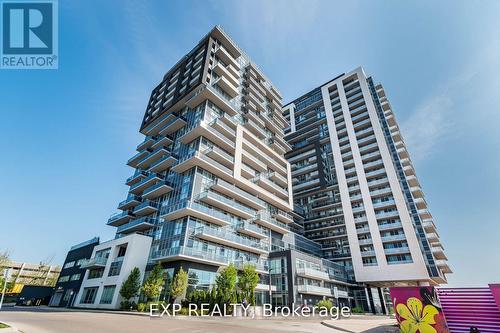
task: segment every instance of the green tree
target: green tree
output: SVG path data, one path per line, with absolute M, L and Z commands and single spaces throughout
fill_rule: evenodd
M 164 282 L 163 271 L 162 265 L 158 262 L 153 268 L 142 287 L 142 292 L 146 298 L 148 302 L 154 300 L 158 299 L 161 293 Z
M 172 281 L 170 288 L 171 296 L 174 301 L 179 297 L 183 295 L 186 291 L 188 282 L 188 276 L 187 272 L 183 270 L 182 265 L 179 270 L 175 275 Z
M 8 266 L 10 262 L 8 250 L 0 253 L 0 293 L 3 289 L 4 283 L 6 283 L 4 276 L 5 267 L 7 267 Z M 9 283 L 8 285 L 7 283 L 6 289 L 10 289 Z
M 259 276 L 254 265 L 250 264 L 246 264 L 243 266 L 243 270 L 238 280 L 238 287 L 242 293 L 242 297 L 247 298 L 247 300 L 250 304 L 254 304 L 254 292 L 257 285 L 259 281 Z
M 134 297 L 138 295 L 140 288 L 141 278 L 141 274 L 139 268 L 135 267 L 130 273 L 126 280 L 123 282 L 119 292 L 122 297 L 127 301 Z
M 216 282 L 217 292 L 219 294 L 221 302 L 226 303 L 230 300 L 231 293 L 235 289 L 237 280 L 237 271 L 236 267 L 232 264 L 221 270 L 216 278 Z

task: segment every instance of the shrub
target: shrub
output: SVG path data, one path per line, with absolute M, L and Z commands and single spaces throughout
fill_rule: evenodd
M 316 306 L 319 308 L 327 308 L 325 309 L 329 310 L 333 307 L 333 303 L 329 300 L 321 300 L 317 302 Z
M 364 309 L 363 309 L 360 307 L 355 307 L 351 309 L 351 313 L 365 313 Z
M 120 309 L 129 311 L 131 310 L 135 310 L 137 307 L 136 303 L 133 301 L 132 301 L 125 300 L 120 303 Z
M 137 311 L 142 312 L 146 312 L 148 309 L 148 305 L 145 303 L 138 303 L 137 306 Z

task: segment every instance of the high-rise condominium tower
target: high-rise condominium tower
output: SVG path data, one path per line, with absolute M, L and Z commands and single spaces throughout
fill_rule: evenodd
M 375 86 L 360 69 L 340 77 L 316 89 L 283 108 L 280 93 L 261 71 L 219 27 L 215 27 L 193 49 L 168 71 L 152 92 L 140 129 L 145 138 L 137 147 L 137 153 L 126 162 L 136 171 L 126 180 L 129 190 L 128 197 L 117 206 L 120 211 L 109 219 L 108 225 L 116 227 L 116 238 L 95 248 L 92 257 L 81 265 L 87 270 L 77 301 L 77 306 L 117 308 L 121 300 L 118 291 L 121 283 L 135 266 L 145 275 L 158 262 L 171 277 L 181 267 L 188 272 L 188 293 L 195 289 L 211 289 L 219 270 L 232 263 L 240 270 L 246 263 L 254 265 L 261 279 L 256 291 L 256 304 L 271 303 L 276 306 L 296 304 L 313 304 L 324 298 L 331 299 L 338 305 L 351 305 L 375 312 L 388 312 L 381 288 L 390 283 L 440 283 L 449 269 L 433 223 L 397 127 L 381 86 Z M 285 129 L 290 132 L 285 140 Z
M 342 264 L 354 272 L 356 281 L 370 284 L 387 285 L 402 283 L 438 284 L 446 282 L 445 273 L 451 273 L 436 229 L 396 120 L 382 86 L 374 82 L 359 68 L 349 73 L 341 75 L 284 106 L 286 118 L 290 123 L 286 138 L 293 148 L 286 156 L 291 165 L 294 202 L 304 210 L 304 222 L 305 236 L 322 244 L 323 256 Z
M 239 269 L 246 263 L 254 264 L 261 275 L 260 296 L 265 297 L 269 295 L 269 252 L 273 249 L 284 249 L 293 236 L 288 236 L 289 225 L 293 224 L 290 167 L 283 155 L 291 149 L 283 137 L 288 124 L 282 113 L 281 95 L 260 70 L 219 27 L 215 27 L 199 44 L 164 75 L 163 79 L 152 92 L 140 130 L 146 139 L 137 146 L 137 152 L 127 163 L 136 170 L 125 183 L 130 186 L 128 198 L 119 204 L 120 212 L 110 218 L 107 224 L 117 227 L 117 237 L 138 232 L 153 237 L 149 260 L 150 264 L 162 262 L 171 273 L 180 266 L 189 271 L 191 277 L 197 277 L 190 285 L 212 286 L 219 267 L 234 263 Z

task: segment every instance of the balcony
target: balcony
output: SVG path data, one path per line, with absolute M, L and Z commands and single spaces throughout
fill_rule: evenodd
M 373 197 L 381 196 L 385 195 L 389 195 L 392 194 L 392 191 L 390 187 L 385 187 L 385 188 L 373 190 L 370 191 L 370 195 Z
M 137 206 L 136 206 L 133 212 L 136 216 L 142 216 L 151 214 L 157 211 L 158 209 L 159 204 L 150 200 L 146 200 L 141 204 Z
M 277 220 L 282 222 L 286 224 L 291 223 L 293 223 L 294 220 L 292 215 L 284 211 L 280 210 L 276 210 L 270 215 Z
M 375 257 L 376 255 L 374 250 L 369 250 L 367 251 L 361 251 L 361 256 L 364 257 Z
M 143 232 L 150 229 L 154 227 L 156 220 L 155 218 L 147 217 L 141 217 L 141 218 L 133 220 L 125 224 L 118 227 L 117 229 L 117 233 L 127 234 L 137 232 Z
M 198 200 L 219 208 L 220 209 L 241 217 L 245 219 L 249 219 L 255 215 L 255 211 L 254 210 L 243 205 L 232 199 L 227 198 L 212 191 L 199 193 Z
M 214 85 L 216 85 L 219 87 L 230 96 L 233 98 L 237 96 L 239 93 L 237 84 L 236 86 L 231 83 L 226 77 L 222 76 L 221 75 L 214 83 Z
M 305 294 L 321 296 L 325 296 L 329 297 L 333 296 L 330 288 L 323 287 L 310 285 L 298 285 L 297 288 L 298 293 Z
M 444 254 L 444 249 L 440 246 L 432 246 L 431 249 L 433 254 L 436 259 L 441 260 L 447 260 L 447 257 L 445 253 Z
M 414 198 L 414 202 L 416 205 L 418 210 L 419 209 L 423 209 L 427 208 L 427 204 L 424 198 L 422 197 L 420 198 Z
M 438 237 L 437 233 L 433 232 L 431 233 L 427 233 L 426 236 L 430 243 L 431 242 L 437 242 L 439 241 L 439 237 Z
M 93 258 L 87 259 L 83 259 L 80 265 L 81 270 L 82 269 L 88 269 L 103 268 L 105 267 L 107 262 L 107 258 L 103 257 L 95 257 Z
M 325 271 L 317 270 L 312 268 L 308 268 L 302 267 L 304 268 L 297 268 L 296 273 L 297 275 L 308 278 L 323 280 L 329 280 L 329 274 Z
M 213 87 L 208 85 L 202 85 L 202 87 L 195 92 L 193 96 L 192 96 L 186 101 L 186 105 L 192 109 L 193 109 L 206 100 L 210 100 L 221 109 L 225 112 L 231 116 L 237 115 L 236 106 L 232 102 L 228 100 Z
M 175 172 L 182 173 L 196 166 L 198 166 L 210 172 L 218 177 L 230 180 L 234 179 L 233 178 L 233 171 L 225 166 L 216 161 L 208 156 L 198 151 L 196 151 L 187 155 L 183 158 L 179 159 L 178 163 L 170 169 Z
M 139 161 L 145 157 L 148 154 L 148 150 L 144 150 L 137 153 L 131 158 L 127 161 L 127 165 L 132 167 L 135 168 L 137 167 Z
M 210 127 L 211 126 L 219 132 L 223 134 L 225 136 L 229 138 L 234 141 L 236 138 L 236 131 L 227 124 L 228 120 L 227 122 L 228 117 L 219 117 L 210 123 Z
M 130 187 L 130 188 L 129 192 L 137 195 L 141 193 L 145 189 L 153 185 L 162 180 L 165 177 L 159 174 L 153 173 L 139 182 Z
M 164 213 L 162 209 L 163 217 L 168 220 L 174 220 L 189 216 L 192 216 L 199 219 L 222 226 L 228 225 L 232 223 L 232 218 L 228 215 L 209 207 L 197 203 L 186 201 L 167 208 Z
M 126 185 L 130 186 L 133 185 L 139 181 L 143 179 L 149 175 L 149 173 L 145 171 L 142 171 L 136 170 L 136 172 L 130 177 L 126 180 Z
M 267 238 L 268 236 L 266 231 L 261 229 L 256 225 L 245 221 L 238 224 L 237 224 L 236 228 L 237 232 L 256 238 L 261 239 Z
M 180 117 L 174 112 L 169 112 L 171 113 L 166 113 L 158 118 L 151 124 L 142 130 L 141 133 L 151 136 L 156 136 L 160 134 L 166 135 L 175 131 L 177 126 L 178 127 L 186 120 Z M 168 130 L 171 128 L 172 126 L 172 130 Z
M 379 224 L 378 228 L 380 229 L 378 230 L 386 230 L 397 229 L 402 228 L 402 226 L 401 222 L 397 222 L 393 223 Z
M 287 225 L 278 221 L 277 220 L 272 218 L 267 212 L 260 212 L 256 214 L 256 215 L 251 221 L 262 226 L 275 231 L 281 234 L 285 234 L 289 232 L 288 229 Z
M 246 151 L 243 151 L 242 157 L 242 161 L 247 164 L 254 169 L 260 172 L 263 172 L 267 171 L 267 165 L 252 154 Z
M 432 219 L 424 219 L 426 220 L 422 220 L 422 225 L 428 233 L 429 232 L 436 232 L 436 228 L 434 222 L 433 223 Z
M 227 167 L 232 169 L 234 166 L 234 157 L 218 147 L 214 146 L 206 149 L 203 153 L 216 161 Z
M 432 216 L 428 209 L 418 209 L 417 211 L 419 215 L 422 219 L 431 219 L 432 217 Z
M 173 189 L 173 185 L 168 181 L 161 181 L 147 188 L 143 191 L 142 197 L 146 199 L 154 199 L 166 194 L 172 191 Z
M 251 240 L 223 230 L 209 227 L 202 227 L 198 228 L 194 231 L 194 235 L 198 238 L 213 242 L 242 250 L 259 254 L 265 254 L 269 252 L 269 248 L 268 244 L 260 242 L 256 242 Z
M 219 76 L 224 77 L 230 82 L 234 85 L 237 86 L 239 85 L 239 82 L 238 77 L 232 74 L 238 72 L 234 69 L 231 70 L 231 66 L 230 65 L 226 67 L 221 63 L 219 62 L 213 67 L 213 71 Z
M 219 46 L 216 50 L 215 55 L 225 63 L 233 67 L 238 70 L 240 69 L 240 65 L 223 46 Z
M 158 173 L 166 170 L 176 163 L 178 159 L 177 159 L 176 155 L 172 154 L 167 154 L 155 162 L 150 165 L 149 171 Z
M 398 235 L 394 235 L 382 236 L 381 238 L 382 242 L 390 242 L 401 241 L 405 241 L 406 239 L 405 235 L 403 234 L 396 234 Z
M 137 151 L 142 151 L 148 148 L 155 142 L 156 138 L 157 137 L 151 136 L 146 136 L 143 142 L 138 145 L 137 147 Z
M 386 207 L 391 206 L 395 206 L 395 200 L 391 199 L 390 200 L 382 201 L 374 201 L 373 203 L 373 207 L 376 208 Z
M 386 175 L 384 167 L 380 169 L 374 170 L 373 171 L 365 172 L 365 175 L 367 178 L 372 177 L 380 176 L 384 176 Z
M 298 183 L 295 185 L 293 185 L 293 187 L 294 191 L 298 192 L 299 191 L 303 191 L 309 188 L 314 187 L 320 185 L 320 179 L 318 178 L 314 178 L 316 179 L 307 180 L 303 182 Z
M 201 136 L 206 138 L 218 146 L 229 152 L 234 152 L 235 147 L 235 143 L 217 130 L 212 126 L 211 126 L 204 121 L 202 121 L 197 124 L 188 128 L 186 132 L 179 138 L 179 141 L 184 144 L 187 144 L 192 141 Z
M 128 210 L 131 208 L 136 206 L 142 202 L 142 198 L 139 196 L 135 195 L 131 195 L 126 199 L 119 203 L 118 208 L 118 209 L 123 210 Z
M 272 181 L 268 178 L 269 174 L 260 174 L 257 176 L 250 180 L 257 184 L 261 187 L 274 194 L 275 195 L 284 199 L 288 199 L 288 192 L 277 184 Z
M 373 244 L 373 240 L 371 239 L 358 239 L 359 246 L 360 245 L 369 245 Z
M 159 132 L 160 135 L 164 135 L 166 137 L 171 134 L 177 131 L 181 128 L 187 124 L 185 123 L 187 123 L 185 118 L 181 116 L 177 116 L 168 120 L 164 126 Z
M 375 215 L 377 219 L 382 219 L 394 217 L 394 218 L 399 217 L 399 214 L 397 210 L 393 210 L 385 212 L 383 211 L 375 211 Z
M 136 216 L 129 211 L 122 211 L 124 212 L 119 212 L 112 215 L 108 220 L 107 225 L 114 226 L 116 227 L 126 223 L 135 217 Z
M 410 253 L 410 249 L 407 247 L 397 247 L 393 248 L 386 248 L 384 249 L 384 253 L 388 255 L 395 254 L 399 254 Z
M 166 146 L 162 146 L 153 150 L 152 151 L 150 147 L 148 150 L 150 154 L 146 156 L 137 163 L 137 167 L 142 169 L 146 169 L 151 166 L 151 164 L 157 161 L 161 158 L 166 155 L 170 155 L 170 152 Z
M 268 172 L 266 175 L 267 177 L 275 183 L 283 187 L 283 188 L 287 188 L 288 184 L 288 182 L 287 178 L 280 174 L 276 172 Z
M 448 264 L 447 260 L 436 260 L 436 265 L 445 273 L 452 273 L 452 271 Z
M 168 248 L 159 249 L 151 251 L 151 260 L 156 261 L 165 262 L 181 260 L 188 260 L 198 262 L 205 264 L 209 263 L 216 266 L 223 266 L 227 265 L 229 260 L 226 256 L 222 256 L 217 254 L 213 252 L 204 251 L 188 247 L 176 247 L 172 248 L 170 247 Z
M 230 197 L 233 197 L 239 201 L 257 210 L 262 210 L 266 208 L 266 203 L 260 199 L 255 196 L 250 194 L 235 186 L 221 179 L 217 179 L 211 186 L 211 188 Z
M 271 138 L 268 138 L 266 141 L 267 144 L 279 154 L 282 155 L 286 154 L 289 151 L 293 149 L 291 147 L 287 145 L 286 147 L 282 145 L 279 140 L 275 137 Z
M 171 137 L 167 136 L 161 136 L 163 137 L 158 137 L 154 143 L 154 144 L 149 148 L 154 150 L 162 146 L 166 146 L 170 145 L 173 141 Z

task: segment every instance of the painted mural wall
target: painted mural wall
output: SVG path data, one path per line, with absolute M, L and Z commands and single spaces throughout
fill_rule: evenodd
M 451 333 L 448 329 L 438 296 L 434 287 L 399 287 L 390 289 L 390 293 L 394 308 L 395 315 L 399 325 L 401 333 Z

